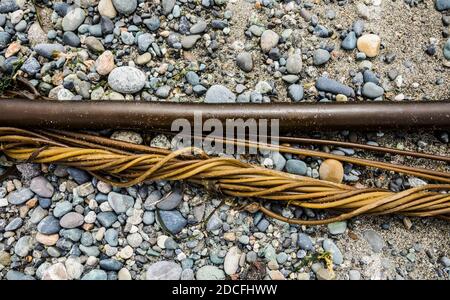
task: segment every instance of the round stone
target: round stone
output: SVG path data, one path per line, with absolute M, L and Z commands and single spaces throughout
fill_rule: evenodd
M 78 227 L 84 224 L 84 219 L 83 215 L 80 214 L 75 212 L 71 212 L 66 214 L 61 218 L 60 222 L 60 226 L 64 228 L 68 228 L 69 229 Z
M 379 36 L 374 34 L 366 34 L 357 39 L 357 44 L 358 50 L 366 54 L 367 57 L 374 57 L 378 55 L 380 50 L 380 48 L 381 40 Z
M 313 62 L 315 66 L 326 64 L 324 63 L 328 62 L 331 57 L 330 53 L 326 50 L 322 49 L 316 49 L 313 54 Z
M 136 93 L 140 91 L 144 88 L 146 82 L 147 76 L 143 72 L 136 68 L 127 66 L 116 68 L 110 73 L 108 79 L 108 83 L 111 88 L 117 92 L 121 93 L 132 94 Z
M 271 30 L 266 30 L 262 33 L 261 37 L 260 44 L 262 51 L 266 53 L 270 51 L 270 50 L 278 45 L 279 39 L 279 35 L 273 31 Z
M 112 0 L 112 2 L 116 10 L 120 13 L 125 15 L 129 15 L 133 13 L 136 10 L 137 6 L 137 0 Z
M 319 172 L 320 179 L 337 183 L 341 183 L 343 179 L 344 171 L 342 164 L 338 161 L 333 159 L 327 159 L 320 165 Z

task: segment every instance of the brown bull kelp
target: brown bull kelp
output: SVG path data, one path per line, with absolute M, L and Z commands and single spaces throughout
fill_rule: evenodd
M 59 131 L 32 131 L 5 127 L 0 129 L 0 151 L 9 158 L 17 162 L 30 162 L 46 164 L 59 164 L 76 167 L 88 171 L 94 176 L 117 187 L 126 187 L 150 180 L 184 181 L 204 187 L 210 191 L 222 195 L 244 199 L 242 208 L 252 212 L 260 211 L 270 217 L 294 224 L 313 225 L 324 224 L 344 220 L 364 214 L 375 215 L 397 214 L 416 217 L 437 217 L 450 220 L 450 173 L 355 158 L 345 157 L 323 152 L 280 146 L 277 151 L 317 157 L 337 159 L 341 161 L 348 161 L 369 167 L 379 168 L 430 179 L 437 183 L 408 189 L 400 192 L 395 192 L 378 188 L 361 188 L 267 169 L 232 158 L 224 157 L 211 157 L 198 148 L 186 148 L 174 151 L 126 143 L 88 134 Z M 270 203 L 276 203 L 299 207 L 330 211 L 331 216 L 326 219 L 314 220 L 287 218 L 270 209 Z M 245 142 L 237 140 L 226 140 L 230 143 L 245 143 L 247 147 L 258 147 L 263 149 L 276 150 L 273 145 Z M 448 157 L 435 156 L 430 158 L 448 162 Z M 420 157 L 420 153 L 415 154 Z

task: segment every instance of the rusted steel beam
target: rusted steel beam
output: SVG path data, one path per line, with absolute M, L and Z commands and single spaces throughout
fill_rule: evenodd
M 214 104 L 192 103 L 108 101 L 61 101 L 10 99 L 0 99 L 0 126 L 10 126 L 28 128 L 53 128 L 74 130 L 81 129 L 104 129 L 108 128 L 147 129 L 153 128 L 164 129 L 170 129 L 173 121 L 182 118 L 187 119 L 192 125 L 195 112 L 200 113 L 203 120 L 214 118 L 224 121 L 228 119 L 272 119 L 279 119 L 280 131 L 359 129 L 357 130 L 394 129 L 443 129 L 450 128 L 450 101 L 420 102 L 375 102 L 353 103 L 302 103 L 298 104 L 282 103 L 258 104 Z

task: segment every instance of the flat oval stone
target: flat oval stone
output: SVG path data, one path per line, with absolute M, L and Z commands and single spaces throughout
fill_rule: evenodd
M 175 234 L 179 233 L 187 224 L 187 220 L 182 216 L 180 212 L 175 210 L 173 211 L 165 211 L 161 210 L 159 213 L 160 217 L 161 217 L 162 221 L 169 231 Z
M 42 176 L 39 176 L 32 179 L 30 185 L 30 189 L 36 194 L 41 197 L 46 198 L 50 198 L 53 196 L 54 190 L 53 186 L 51 184 L 46 178 Z
M 62 217 L 60 221 L 60 225 L 61 227 L 70 229 L 78 227 L 84 224 L 84 219 L 83 215 L 80 214 L 75 212 L 69 212 Z
M 146 74 L 140 70 L 133 67 L 125 66 L 123 67 L 118 67 L 111 71 L 108 78 L 108 83 L 111 88 L 117 92 L 122 93 L 128 94 L 132 94 L 136 93 L 140 91 L 144 88 L 147 78 Z
M 37 230 L 41 233 L 46 234 L 48 235 L 58 233 L 61 228 L 59 222 L 59 220 L 52 216 L 47 216 L 38 223 Z
M 22 188 L 22 189 L 12 192 L 7 196 L 7 199 L 10 204 L 16 205 L 20 205 L 31 199 L 34 195 L 34 193 L 28 188 Z

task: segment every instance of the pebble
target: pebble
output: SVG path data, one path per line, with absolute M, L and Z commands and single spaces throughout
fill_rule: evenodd
M 168 194 L 164 196 L 162 200 L 160 200 L 156 206 L 160 209 L 165 210 L 172 210 L 176 208 L 181 203 L 183 196 L 183 195 L 180 188 L 176 188 L 173 190 Z
M 81 279 L 82 280 L 107 280 L 107 274 L 105 271 L 98 269 L 93 269 L 84 275 Z
M 239 267 L 239 261 L 241 256 L 241 252 L 238 247 L 234 246 L 229 249 L 225 257 L 224 262 L 224 270 L 227 275 L 231 275 L 236 273 Z
M 122 269 L 123 264 L 119 261 L 115 259 L 104 259 L 99 261 L 99 265 L 101 269 L 108 271 L 118 271 Z
M 316 49 L 313 54 L 313 64 L 317 66 L 322 65 L 326 63 L 330 60 L 331 56 L 329 52 L 327 50 L 321 49 Z
M 18 229 L 23 225 L 23 220 L 21 219 L 23 218 L 17 217 L 13 219 L 12 219 L 4 229 L 6 231 L 14 231 Z
M 372 82 L 368 82 L 366 83 L 365 83 L 362 89 L 362 95 L 369 98 L 374 99 L 380 97 L 384 94 L 384 89 L 376 84 Z
M 293 74 L 299 74 L 302 70 L 302 58 L 301 53 L 295 53 L 297 54 L 290 55 L 286 61 L 286 69 L 288 73 Z
M 112 2 L 114 6 L 117 11 L 118 12 L 125 15 L 130 15 L 136 10 L 137 6 L 137 0 L 112 0 Z
M 117 220 L 117 215 L 113 212 L 99 212 L 101 213 L 97 214 L 97 219 L 100 223 L 103 226 L 107 228 L 111 227 Z
M 108 195 L 108 202 L 112 209 L 118 214 L 124 213 L 129 209 L 134 206 L 134 201 L 133 197 L 127 195 L 121 194 L 114 192 L 110 192 Z
M 89 36 L 85 38 L 84 43 L 88 49 L 89 50 L 94 53 L 101 53 L 105 51 L 105 49 L 101 41 L 95 37 L 93 36 Z
M 147 211 L 145 213 L 144 211 L 143 219 L 143 223 L 146 225 L 152 225 L 155 221 L 155 217 L 153 212 Z
M 173 211 L 165 211 L 161 210 L 159 213 L 161 220 L 169 231 L 174 234 L 181 232 L 181 231 L 187 224 L 187 220 L 182 216 L 180 212 L 175 210 Z
M 311 239 L 308 235 L 303 233 L 299 233 L 297 243 L 300 248 L 307 251 L 310 251 L 314 249 Z
M 450 268 L 450 258 L 449 258 L 445 256 L 443 256 L 440 260 L 440 261 L 444 266 L 448 268 L 449 266 Z
M 180 265 L 174 262 L 170 261 L 160 261 L 150 265 L 146 273 L 146 280 L 179 280 L 181 276 L 182 270 Z
M 361 275 L 359 271 L 357 270 L 350 270 L 349 273 L 349 279 L 352 280 L 359 280 L 361 279 Z
M 293 84 L 288 87 L 288 95 L 291 100 L 295 102 L 298 102 L 302 100 L 304 96 L 304 90 L 302 86 L 298 84 Z
M 171 91 L 171 87 L 167 85 L 166 85 L 159 87 L 156 92 L 156 96 L 160 98 L 165 99 L 169 97 Z
M 380 48 L 381 40 L 379 36 L 374 34 L 365 34 L 358 38 L 357 43 L 358 50 L 366 54 L 366 56 L 371 58 L 376 56 L 379 54 Z
M 373 230 L 368 230 L 363 233 L 364 238 L 369 244 L 373 252 L 377 253 L 381 252 L 385 245 L 384 239 L 382 238 L 380 234 L 379 234 Z
M 450 61 L 450 39 L 448 39 L 444 45 L 443 54 L 445 58 L 446 59 Z
M 197 42 L 197 41 L 201 39 L 201 36 L 199 35 L 192 35 L 188 36 L 183 36 L 180 41 L 183 48 L 187 50 L 188 50 L 194 47 Z
M 68 31 L 64 33 L 63 38 L 63 43 L 66 45 L 73 47 L 79 47 L 81 43 L 80 39 L 75 33 Z
M 279 35 L 275 32 L 271 30 L 266 30 L 262 33 L 261 37 L 260 44 L 262 51 L 266 53 L 270 51 L 270 50 L 278 45 L 279 39 Z
M 0 3 L 0 13 L 5 13 L 14 12 L 14 11 L 19 9 L 19 7 L 16 2 L 15 0 L 2 0 Z
M 130 273 L 127 268 L 123 268 L 119 270 L 118 275 L 118 280 L 132 280 L 132 277 Z
M 330 234 L 335 235 L 343 234 L 345 231 L 347 227 L 347 222 L 345 221 L 339 221 L 341 222 L 336 222 L 328 224 L 327 226 L 330 233 Z
M 348 97 L 353 97 L 355 96 L 355 92 L 352 88 L 348 86 L 326 77 L 320 77 L 316 82 L 316 88 L 321 91 L 329 92 L 335 94 L 342 94 Z
M 207 23 L 203 20 L 199 20 L 199 21 L 190 27 L 190 33 L 193 34 L 198 34 L 202 33 L 206 30 L 207 26 Z
M 58 234 L 54 234 L 48 235 L 38 232 L 36 235 L 36 241 L 44 245 L 48 246 L 52 246 L 56 244 L 59 238 L 59 236 Z
M 251 72 L 253 69 L 253 59 L 251 53 L 247 52 L 243 52 L 237 55 L 236 62 L 237 66 L 242 70 L 246 72 Z
M 69 167 L 71 168 L 67 168 L 67 171 L 70 176 L 74 179 L 77 184 L 83 184 L 87 182 L 91 179 L 89 174 L 86 172 L 82 170 L 75 168 Z
M 337 183 L 341 183 L 343 179 L 344 174 L 344 170 L 342 165 L 339 161 L 332 159 L 328 159 L 324 161 L 323 161 L 319 168 L 319 173 L 320 179 Z
M 333 263 L 337 265 L 341 265 L 343 262 L 343 257 L 342 253 L 339 249 L 331 239 L 325 239 L 323 242 L 323 246 L 324 250 L 331 253 L 332 257 Z
M 60 44 L 56 43 L 54 44 L 38 44 L 34 47 L 34 51 L 39 55 L 44 57 L 50 59 L 56 54 L 65 52 L 65 47 Z
M 31 76 L 34 76 L 41 71 L 41 66 L 37 59 L 33 57 L 29 57 L 24 63 L 21 68 L 21 70 Z
M 435 6 L 438 11 L 444 11 L 450 9 L 450 1 L 448 0 L 435 0 Z
M 206 224 L 206 229 L 209 231 L 214 231 L 219 229 L 223 226 L 223 222 L 222 221 L 217 215 L 218 214 L 213 214 L 208 221 L 207 226 Z
M 68 11 L 68 12 L 63 19 L 61 24 L 64 31 L 76 31 L 80 25 L 84 22 L 86 16 L 84 11 L 82 8 L 76 7 L 75 8 Z
M 287 160 L 286 165 L 286 171 L 293 174 L 302 175 L 306 175 L 307 171 L 307 164 L 300 160 L 289 159 L 291 160 Z
M 329 270 L 325 268 L 320 268 L 316 273 L 317 279 L 320 280 L 332 280 L 336 277 L 335 276 L 334 272 Z
M 52 265 L 44 271 L 42 278 L 42 280 L 68 280 L 69 278 L 65 265 L 62 263 L 57 263 L 53 265 Z
M 34 195 L 34 193 L 28 188 L 22 188 L 22 189 L 12 192 L 7 196 L 7 199 L 10 204 L 16 205 L 20 205 L 31 199 Z
M 69 229 L 78 227 L 84 224 L 84 219 L 83 215 L 80 214 L 75 212 L 70 212 L 66 214 L 60 219 L 60 226 L 64 228 L 68 228 Z
M 100 0 L 97 7 L 100 14 L 102 16 L 109 17 L 107 18 L 113 19 L 117 16 L 117 12 L 112 2 L 112 0 Z
M 126 67 L 118 67 L 112 70 L 108 77 L 108 83 L 111 88 L 117 92 L 122 93 L 128 94 L 132 94 L 136 93 L 140 91 L 144 88 L 147 78 L 145 74 L 137 68 L 125 66 Z
M 95 63 L 96 72 L 101 75 L 104 76 L 108 75 L 116 66 L 115 67 L 114 57 L 113 53 L 110 51 L 105 51 L 98 57 Z
M 30 187 L 31 191 L 32 191 L 39 196 L 45 198 L 50 198 L 53 196 L 54 190 L 53 186 L 51 184 L 45 177 L 39 176 L 37 177 L 36 177 L 31 180 Z
M 31 236 L 22 236 L 17 242 L 14 248 L 14 253 L 19 256 L 22 257 L 23 257 L 27 256 L 30 251 L 32 250 L 33 244 L 33 240 Z
M 341 47 L 346 50 L 352 50 L 356 48 L 357 44 L 357 39 L 356 34 L 354 31 L 350 31 L 344 39 L 341 44 Z M 361 48 L 360 51 L 362 51 Z
M 232 103 L 236 101 L 236 95 L 231 91 L 229 89 L 222 85 L 214 85 L 210 87 L 206 93 L 205 98 L 205 103 Z
M 225 275 L 224 271 L 215 266 L 212 266 L 208 265 L 202 267 L 197 270 L 196 277 L 197 280 L 223 280 L 225 279 Z
M 84 270 L 83 266 L 80 262 L 79 258 L 75 257 L 68 257 L 66 261 L 65 260 L 65 265 L 68 278 L 73 280 L 77 280 L 80 279 Z
M 27 275 L 21 272 L 13 270 L 9 270 L 6 274 L 6 279 L 9 280 L 35 280 L 35 278 L 29 275 Z
M 4 48 L 8 47 L 9 43 L 10 43 L 11 39 L 12 38 L 10 34 L 6 32 L 0 32 L 0 49 L 4 49 Z

